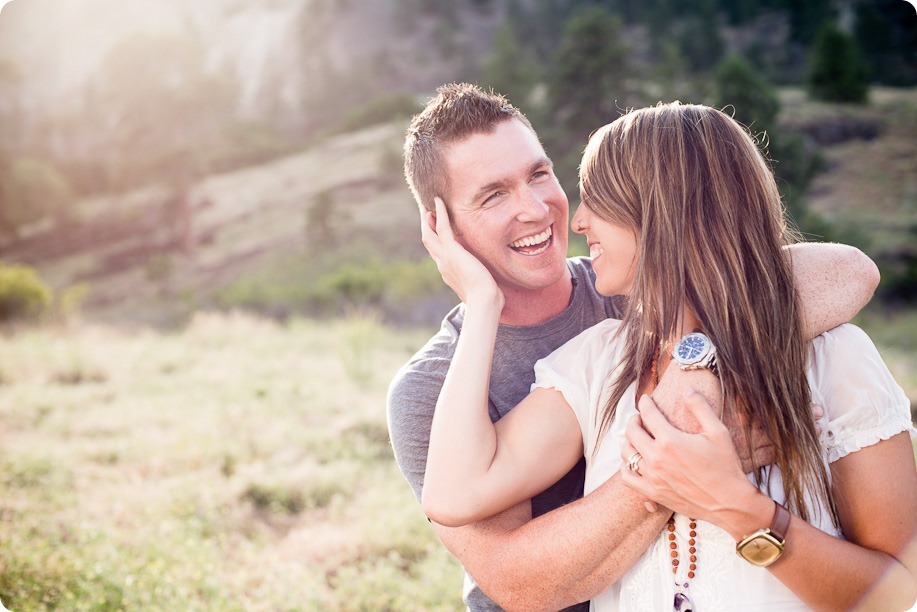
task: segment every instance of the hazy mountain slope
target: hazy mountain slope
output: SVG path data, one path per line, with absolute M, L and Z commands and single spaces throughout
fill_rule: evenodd
M 307 254 L 307 213 L 322 192 L 334 199 L 334 225 L 346 236 L 399 232 L 416 239 L 416 208 L 403 181 L 392 170 L 392 159 L 397 160 L 404 124 L 388 124 L 333 138 L 307 151 L 239 171 L 210 176 L 192 185 L 184 195 L 156 187 L 139 190 L 128 194 L 79 202 L 68 219 L 32 227 L 27 236 L 5 251 L 4 260 L 34 264 L 57 290 L 87 282 L 90 291 L 86 309 L 108 317 L 131 313 L 144 303 L 158 308 L 174 300 L 199 300 L 245 273 L 256 271 L 282 258 Z

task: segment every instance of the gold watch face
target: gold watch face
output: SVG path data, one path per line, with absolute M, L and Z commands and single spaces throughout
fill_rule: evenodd
M 759 566 L 768 566 L 779 558 L 783 551 L 783 544 L 767 532 L 759 532 L 744 540 L 737 548 L 737 552 L 748 561 Z

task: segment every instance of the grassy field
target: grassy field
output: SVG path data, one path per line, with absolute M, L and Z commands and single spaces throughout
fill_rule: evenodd
M 369 317 L 354 316 L 331 324 L 299 321 L 283 326 L 245 315 L 197 315 L 183 331 L 168 333 L 89 326 L 24 330 L 0 340 L 0 426 L 3 432 L 0 466 L 0 599 L 12 610 L 313 610 L 454 609 L 460 605 L 461 574 L 457 565 L 437 543 L 392 458 L 384 417 L 384 389 L 397 368 L 423 342 L 430 331 L 388 330 Z
M 171 333 L 85 324 L 19 330 L 0 339 L 0 564 L 0 597 L 11 610 L 374 610 L 459 609 L 460 570 L 435 539 L 393 461 L 385 426 L 384 395 L 388 380 L 432 330 L 388 329 L 371 316 L 355 316 L 331 322 L 296 320 L 284 325 L 245 315 L 199 314 L 182 330 Z M 917 399 L 917 312 L 891 318 L 868 313 L 859 321 L 877 339 L 888 362 L 913 401 Z

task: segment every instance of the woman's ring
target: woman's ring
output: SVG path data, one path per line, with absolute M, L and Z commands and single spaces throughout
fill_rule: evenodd
M 627 461 L 627 467 L 630 471 L 635 472 L 639 474 L 639 463 L 643 457 L 639 452 L 635 452 Z

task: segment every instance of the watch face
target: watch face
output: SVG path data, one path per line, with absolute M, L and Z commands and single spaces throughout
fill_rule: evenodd
M 783 551 L 782 545 L 769 534 L 765 533 L 759 533 L 754 537 L 744 542 L 738 550 L 739 554 L 748 561 L 759 566 L 765 566 L 769 565 L 779 558 Z
M 683 364 L 692 364 L 701 360 L 707 353 L 711 344 L 706 335 L 698 332 L 694 332 L 683 337 L 676 346 L 672 355 L 676 361 Z

